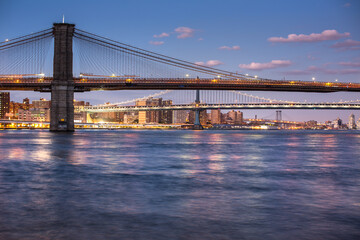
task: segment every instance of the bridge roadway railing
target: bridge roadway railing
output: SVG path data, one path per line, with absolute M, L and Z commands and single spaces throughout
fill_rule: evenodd
M 79 92 L 97 90 L 118 90 L 169 89 L 177 89 L 181 90 L 190 89 L 226 90 L 269 91 L 287 91 L 310 92 L 328 92 L 349 91 L 360 92 L 360 83 L 343 83 L 321 82 L 297 81 L 240 79 L 200 79 L 178 78 L 135 78 L 131 79 L 127 78 L 74 78 L 74 83 L 75 91 Z M 49 77 L 0 77 L 0 90 L 24 90 L 47 91 L 51 91 L 51 83 L 53 78 Z
M 214 78 L 204 79 L 174 78 L 133 78 L 129 79 L 121 78 L 75 78 L 75 87 L 80 90 L 87 91 L 102 89 L 103 90 L 118 90 L 125 89 L 129 90 L 158 89 L 178 89 L 182 90 L 187 89 L 230 90 L 267 91 L 288 91 L 311 92 L 327 92 L 350 91 L 360 91 L 360 84 L 356 83 L 343 83 L 321 82 L 298 81 L 266 80 L 242 79 L 218 79 Z
M 173 110 L 192 110 L 221 109 L 312 109 L 323 110 L 327 109 L 348 110 L 360 110 L 360 104 L 338 103 L 247 103 L 243 104 L 235 103 L 233 104 L 197 104 L 199 105 L 191 104 L 176 105 L 164 106 L 99 106 L 101 107 L 93 106 L 89 106 L 84 108 L 85 112 L 120 112 L 143 111 L 150 111 Z

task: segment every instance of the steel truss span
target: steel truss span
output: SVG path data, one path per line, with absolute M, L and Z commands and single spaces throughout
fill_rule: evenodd
M 114 106 L 108 107 L 104 106 L 100 107 L 94 106 L 85 107 L 83 111 L 90 112 L 119 112 L 142 111 L 151 111 L 174 110 L 196 110 L 219 109 L 245 109 L 249 110 L 254 109 L 305 109 L 328 110 L 360 110 L 360 104 L 354 104 L 328 103 L 294 103 L 290 104 L 286 103 L 257 103 L 237 104 L 201 104 L 197 105 L 191 104 L 173 105 L 167 106 Z

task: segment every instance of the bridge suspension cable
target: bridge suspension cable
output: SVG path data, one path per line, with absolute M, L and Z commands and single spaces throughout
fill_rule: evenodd
M 97 35 L 79 29 L 75 29 L 74 37 L 78 40 L 78 44 L 81 49 L 79 53 L 84 68 L 81 72 L 85 72 L 91 68 L 96 68 L 102 72 L 107 73 L 109 77 L 111 77 L 111 73 L 116 71 L 122 73 L 114 76 L 135 75 L 141 77 L 149 77 L 162 67 L 159 64 L 165 65 L 169 67 L 174 67 L 170 70 L 179 74 L 179 70 L 185 71 L 178 76 L 183 77 L 185 72 L 192 72 L 191 77 L 194 78 L 199 74 L 203 74 L 209 77 L 220 76 L 218 77 L 228 78 L 251 79 L 252 77 L 241 74 L 213 68 L 170 57 L 135 47 Z M 150 74 L 146 71 L 148 67 L 153 68 Z M 90 56 L 91 53 L 96 53 L 98 57 Z M 93 46 L 86 46 L 86 43 L 90 44 Z M 102 49 L 93 49 L 97 47 Z M 157 62 L 157 66 L 153 64 Z
M 23 77 L 27 77 L 32 76 L 43 73 L 46 56 L 53 38 L 52 28 L 34 33 L 2 42 L 0 44 L 0 78 Z
M 200 104 L 228 104 L 232 105 L 241 104 L 256 104 L 260 103 L 269 104 L 312 104 L 312 103 L 291 101 L 283 100 L 279 100 L 256 96 L 246 93 L 238 91 L 209 90 L 201 90 L 200 95 Z M 195 98 L 196 90 L 183 90 L 179 91 L 173 90 L 166 90 L 159 92 L 150 94 L 150 95 L 120 102 L 107 104 L 103 104 L 94 106 L 95 107 L 108 107 L 119 106 L 132 103 L 136 103 L 136 101 L 146 100 L 151 98 L 162 97 L 163 100 L 171 100 L 173 104 L 194 104 Z M 314 104 L 356 104 L 360 102 L 360 100 L 354 100 L 342 101 L 341 101 L 329 103 L 330 102 L 323 102 L 313 103 Z
M 253 103 L 296 103 L 292 101 L 278 100 L 272 99 L 256 96 L 241 92 L 237 91 L 206 90 L 202 90 L 200 96 L 200 103 L 215 104 Z M 115 103 L 95 105 L 99 107 L 112 106 L 118 106 L 126 104 L 134 103 L 137 101 L 143 100 L 151 98 L 161 97 L 165 100 L 171 100 L 175 104 L 189 104 L 194 102 L 195 98 L 195 90 L 184 90 L 180 91 L 172 90 L 167 90 L 155 93 L 142 97 Z
M 171 92 L 174 90 L 166 90 L 164 91 L 163 91 L 153 94 L 139 98 L 137 98 L 120 102 L 116 103 L 106 104 L 95 105 L 100 107 L 105 106 L 113 106 L 122 105 L 130 103 L 135 103 L 137 101 L 144 100 L 146 99 L 158 97 Z

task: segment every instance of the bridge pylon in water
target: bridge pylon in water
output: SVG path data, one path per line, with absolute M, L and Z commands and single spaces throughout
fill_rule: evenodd
M 73 104 L 74 98 L 73 63 L 73 37 L 75 26 L 74 24 L 59 23 L 55 23 L 53 27 L 54 43 L 53 79 L 51 86 L 51 108 L 50 131 L 57 132 L 70 132 L 74 131 L 74 108 Z
M 200 90 L 198 89 L 196 90 L 196 94 L 195 107 L 196 105 L 195 114 L 195 119 L 193 129 L 196 130 L 202 130 L 203 128 L 203 127 L 200 122 L 200 109 L 197 108 L 197 107 L 200 103 Z

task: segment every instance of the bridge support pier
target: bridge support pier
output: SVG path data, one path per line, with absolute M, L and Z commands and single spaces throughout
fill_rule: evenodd
M 197 108 L 195 110 L 195 119 L 193 129 L 196 130 L 202 130 L 203 128 L 203 127 L 200 122 L 200 110 Z M 198 107 L 198 106 L 200 102 L 200 90 L 197 89 L 196 91 L 196 95 L 195 106 Z
M 53 79 L 51 87 L 51 106 L 50 131 L 57 132 L 70 132 L 74 131 L 74 108 L 73 104 L 74 98 L 73 63 L 73 57 L 72 44 L 75 24 L 55 23 L 53 28 L 54 34 L 54 54 Z

